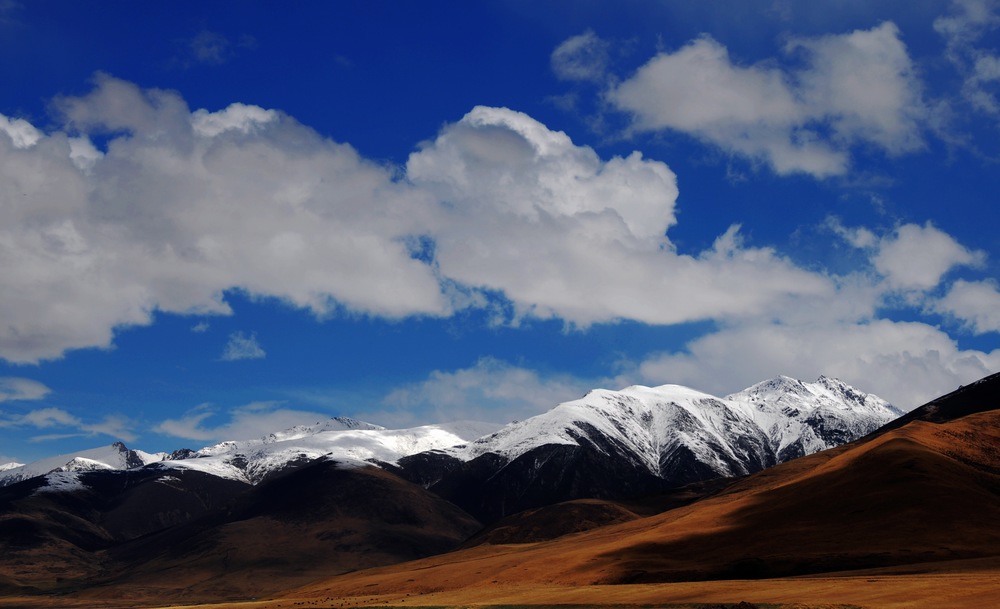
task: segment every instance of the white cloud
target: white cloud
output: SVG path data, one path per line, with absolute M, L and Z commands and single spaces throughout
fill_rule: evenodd
M 926 290 L 937 285 L 953 266 L 976 264 L 982 259 L 931 225 L 909 225 L 882 239 L 863 228 L 834 230 L 872 255 L 872 272 L 840 277 L 801 268 L 774 250 L 747 245 L 734 225 L 705 251 L 681 255 L 669 240 L 678 194 L 675 175 L 666 164 L 634 154 L 606 159 L 524 114 L 505 109 L 479 107 L 420 147 L 401 172 L 366 161 L 348 146 L 330 141 L 279 112 L 234 103 L 220 112 L 190 111 L 179 95 L 100 76 L 91 94 L 58 100 L 77 145 L 63 131 L 44 134 L 25 148 L 0 135 L 0 198 L 11 203 L 0 208 L 0 258 L 9 262 L 0 276 L 0 357 L 19 363 L 57 357 L 69 349 L 110 345 L 115 328 L 150 323 L 152 311 L 202 315 L 230 313 L 223 292 L 236 287 L 254 296 L 271 296 L 321 317 L 343 310 L 395 319 L 415 315 L 446 316 L 463 307 L 502 306 L 514 324 L 523 317 L 556 318 L 578 326 L 628 319 L 656 325 L 713 319 L 729 332 L 758 328 L 800 328 L 822 340 L 876 326 L 875 313 L 888 290 Z M 587 389 L 579 379 L 546 377 L 487 362 L 466 371 L 439 373 L 424 385 L 400 389 L 386 405 L 386 416 L 401 417 L 406 399 L 422 408 L 451 385 L 458 397 L 441 405 L 441 416 L 459 413 L 464 396 L 499 401 L 503 388 L 530 387 L 545 400 L 521 399 L 508 416 L 524 416 L 562 400 L 556 393 Z M 775 124 L 784 109 L 803 114 L 796 98 L 782 101 L 783 76 L 763 67 L 736 68 L 707 39 L 689 52 L 708 53 L 708 66 L 754 93 Z M 295 418 L 301 411 L 279 409 L 231 414 L 232 423 L 212 427 L 200 412 L 162 423 L 162 432 L 195 439 L 240 434 Z M 989 360 L 938 345 L 944 371 L 940 386 L 978 367 L 959 363 Z M 222 359 L 265 356 L 254 335 L 235 333 Z M 930 357 L 899 338 L 886 342 L 884 357 L 930 362 Z M 859 40 L 823 40 L 803 52 L 819 57 Z M 760 366 L 738 376 L 752 382 L 790 370 Z M 867 125 L 887 145 L 897 137 L 892 121 Z M 859 128 L 845 112 L 833 129 L 852 139 Z M 896 35 L 884 27 L 859 38 L 884 45 Z M 732 353 L 759 364 L 751 342 L 736 343 Z M 103 152 L 90 145 L 90 132 L 113 133 Z M 720 119 L 723 109 L 708 108 L 690 124 Z M 670 360 L 675 366 L 700 360 L 697 354 Z M 922 326 L 898 326 L 916 337 L 926 334 Z M 804 358 L 817 366 L 845 359 Z M 756 90 L 762 81 L 774 80 L 775 91 Z M 794 348 L 809 354 L 810 343 L 789 343 Z M 838 373 L 822 366 L 808 374 Z
M 845 226 L 839 218 L 831 216 L 827 218 L 826 227 L 831 230 L 854 247 L 860 249 L 869 249 L 875 247 L 878 242 L 878 238 L 874 232 L 864 227 L 855 227 L 853 228 Z
M 794 40 L 786 47 L 790 52 L 805 51 L 809 59 L 809 69 L 797 72 L 798 92 L 804 97 L 807 115 L 814 120 L 828 121 L 834 131 L 834 144 L 847 145 L 857 142 L 872 142 L 894 156 L 923 148 L 920 125 L 927 111 L 921 100 L 921 86 L 898 29 L 893 23 L 887 22 L 870 30 L 857 30 L 847 34 Z
M 885 320 L 874 320 L 867 322 L 825 322 L 797 325 L 751 323 L 724 329 L 693 341 L 681 352 L 651 357 L 639 365 L 639 375 L 643 382 L 655 384 L 677 382 L 718 394 L 726 394 L 779 374 L 811 380 L 820 374 L 837 377 L 865 391 L 872 392 L 904 409 L 912 409 L 936 397 L 1000 369 L 1000 349 L 989 353 L 972 350 L 961 350 L 947 334 L 926 324 Z
M 209 441 L 217 438 L 214 431 L 203 426 L 204 421 L 216 414 L 205 405 L 193 410 L 176 419 L 167 419 L 154 426 L 153 431 L 170 436 L 201 441 Z
M 578 398 L 601 381 L 581 379 L 567 375 L 546 375 L 493 358 L 481 358 L 473 367 L 451 371 L 434 371 L 423 381 L 395 389 L 382 400 L 385 410 L 373 412 L 368 416 L 385 424 L 408 426 L 420 421 L 482 420 L 503 423 L 524 419 L 546 411 L 562 402 Z
M 387 317 L 449 314 L 451 307 L 430 264 L 413 259 L 405 241 L 409 235 L 426 233 L 432 207 L 428 197 L 392 179 L 393 171 L 362 159 L 352 148 L 325 139 L 287 117 L 239 103 L 219 112 L 191 112 L 175 92 L 141 89 L 130 83 L 99 74 L 90 95 L 56 100 L 74 139 L 59 131 L 21 140 L 0 137 L 0 197 L 9 203 L 0 208 L 0 256 L 7 270 L 0 277 L 0 357 L 16 363 L 59 357 L 68 349 L 110 345 L 115 328 L 149 323 L 154 309 L 177 313 L 228 314 L 224 290 L 239 287 L 254 295 L 270 295 L 323 316 L 342 308 Z M 80 143 L 91 133 L 112 133 L 104 153 Z
M 191 327 L 191 331 L 194 333 L 203 333 L 208 331 L 211 327 L 208 322 L 203 321 L 196 324 Z
M 6 134 L 15 148 L 20 149 L 27 148 L 35 145 L 42 136 L 42 133 L 27 121 L 23 119 L 11 119 L 5 116 L 0 115 L 0 131 Z
M 809 380 L 821 374 L 839 377 L 863 390 L 873 392 L 907 410 L 1000 369 L 1000 350 L 989 352 L 962 349 L 945 331 L 924 323 L 896 321 L 879 317 L 880 308 L 903 291 L 914 310 L 931 310 L 957 317 L 978 332 L 1000 330 L 1000 319 L 994 311 L 1000 307 L 1000 294 L 992 282 L 954 281 L 945 297 L 935 301 L 935 289 L 947 286 L 946 274 L 957 266 L 979 266 L 984 260 L 984 253 L 968 249 L 932 224 L 907 224 L 882 237 L 867 228 L 846 228 L 837 218 L 829 218 L 826 226 L 869 255 L 872 266 L 835 279 L 836 289 L 825 296 L 787 301 L 789 309 L 725 322 L 719 330 L 689 342 L 682 351 L 655 355 L 635 365 L 638 382 L 657 384 L 672 382 L 684 384 L 719 395 L 736 391 L 760 380 L 782 374 Z
M 52 407 L 35 410 L 28 413 L 17 418 L 17 425 L 29 425 L 40 429 L 49 428 L 56 426 L 81 426 L 82 424 L 78 418 L 64 410 Z
M 958 69 L 963 78 L 962 97 L 976 110 L 996 116 L 1000 114 L 1000 102 L 997 97 L 1000 92 L 1000 56 L 995 49 L 985 48 L 984 43 L 996 40 L 988 38 L 1000 25 L 1000 14 L 996 0 L 957 0 L 952 3 L 952 13 L 934 21 L 934 29 L 943 36 L 947 46 L 946 56 Z
M 273 124 L 280 120 L 280 116 L 278 112 L 240 103 L 233 103 L 223 110 L 216 112 L 210 112 L 204 109 L 195 110 L 191 115 L 192 126 L 196 134 L 205 137 L 213 138 L 227 131 L 236 131 L 245 135 L 253 133 L 266 128 L 269 124 Z
M 478 107 L 409 157 L 405 178 L 361 158 L 351 147 L 328 140 L 278 112 L 236 103 L 219 112 L 191 111 L 175 92 L 143 89 L 101 74 L 90 95 L 56 100 L 75 139 L 57 131 L 43 136 L 26 149 L 0 142 L 0 195 L 13 204 L 0 209 L 0 256 L 12 262 L 0 279 L 1 357 L 17 363 L 59 357 L 68 349 L 110 345 L 116 328 L 150 323 L 153 311 L 203 315 L 231 313 L 222 295 L 235 287 L 255 296 L 272 296 L 322 317 L 343 310 L 391 318 L 419 315 L 447 316 L 459 308 L 483 306 L 498 295 L 511 303 L 515 321 L 524 316 L 557 317 L 579 326 L 628 318 L 655 324 L 762 314 L 803 296 L 831 293 L 830 279 L 798 268 L 773 250 L 745 247 L 732 230 L 711 249 L 696 255 L 678 255 L 665 233 L 675 223 L 676 177 L 665 164 L 634 153 L 606 160 L 526 115 L 506 109 Z M 104 152 L 95 149 L 87 136 L 90 132 L 113 133 Z
M 37 400 L 42 399 L 51 393 L 51 389 L 40 382 L 25 378 L 17 377 L 0 377 L 0 402 L 30 400 Z
M 228 341 L 220 358 L 224 361 L 233 361 L 249 359 L 261 359 L 266 357 L 266 353 L 257 340 L 256 333 L 245 334 L 238 331 L 230 334 Z
M 289 428 L 296 425 L 311 424 L 330 418 L 328 414 L 288 408 L 283 406 L 281 402 L 255 402 L 229 409 L 223 413 L 210 404 L 202 404 L 178 418 L 165 420 L 154 427 L 153 431 L 175 437 L 206 442 L 229 440 L 242 440 L 258 438 L 272 432 Z M 214 417 L 224 417 L 226 421 L 216 425 L 206 425 L 207 421 Z
M 879 245 L 879 249 L 873 260 L 876 270 L 883 275 L 891 288 L 903 290 L 929 290 L 939 285 L 943 276 L 955 266 L 979 266 L 985 259 L 985 252 L 971 251 L 960 244 L 950 236 L 928 222 L 923 226 L 911 224 L 900 226 L 893 235 L 883 237 Z
M 735 229 L 722 236 L 713 248 L 697 256 L 679 255 L 664 233 L 675 222 L 674 207 L 677 191 L 674 174 L 662 163 L 644 159 L 637 153 L 603 162 L 592 149 L 575 145 L 563 132 L 554 132 L 522 113 L 480 106 L 409 158 L 406 171 L 413 182 L 447 204 L 447 211 L 434 235 L 439 273 L 468 286 L 501 292 L 512 301 L 517 316 L 557 317 L 579 325 L 627 319 L 666 324 L 713 317 L 758 314 L 789 298 L 832 291 L 832 285 L 823 277 L 798 269 L 771 250 L 742 247 Z
M 14 414 L 6 413 L 0 420 L 0 428 L 62 429 L 63 432 L 31 436 L 30 441 L 46 441 L 77 437 L 91 437 L 103 435 L 130 442 L 138 438 L 134 432 L 134 422 L 128 417 L 117 414 L 108 414 L 98 422 L 85 422 L 75 415 L 63 409 L 54 407 L 47 407 L 29 411 L 22 414 Z
M 550 59 L 552 69 L 556 76 L 562 80 L 579 81 L 588 81 L 601 83 L 607 80 L 609 44 L 600 38 L 592 30 L 588 30 L 583 33 L 569 38 L 559 45 L 553 52 Z
M 981 281 L 971 281 L 959 280 L 954 282 L 947 294 L 933 305 L 934 309 L 940 312 L 953 317 L 963 322 L 976 334 L 991 332 L 1000 332 L 1000 290 L 994 280 Z
M 912 292 L 907 295 L 911 303 L 918 304 L 919 299 L 927 297 L 925 293 L 938 287 L 952 269 L 962 266 L 975 268 L 982 266 L 986 259 L 986 252 L 969 249 L 931 223 L 900 225 L 890 233 L 880 236 L 866 227 L 846 227 L 838 218 L 829 217 L 825 226 L 854 247 L 866 252 L 870 258 L 872 269 L 878 277 L 872 277 L 872 287 L 880 291 L 884 298 L 894 292 Z
M 872 143 L 893 155 L 921 148 L 920 123 L 925 113 L 919 83 L 896 25 L 887 22 L 873 29 L 810 39 L 794 39 L 784 49 L 789 56 L 803 56 L 804 69 L 783 69 L 770 62 L 744 66 L 732 61 L 726 48 L 706 35 L 671 53 L 660 53 L 624 82 L 608 91 L 608 98 L 616 107 L 633 115 L 635 128 L 642 131 L 674 130 L 684 132 L 715 145 L 729 153 L 768 164 L 779 174 L 806 173 L 819 178 L 843 174 L 848 170 L 852 145 Z

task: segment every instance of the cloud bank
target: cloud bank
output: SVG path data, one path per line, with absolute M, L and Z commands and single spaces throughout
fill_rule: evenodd
M 21 364 L 59 357 L 71 349 L 109 346 L 120 328 L 151 323 L 154 311 L 203 315 L 231 314 L 223 294 L 234 288 L 311 311 L 318 319 L 345 313 L 397 319 L 419 316 L 447 317 L 469 307 L 488 308 L 499 323 L 556 318 L 575 328 L 624 320 L 663 325 L 711 319 L 719 330 L 672 352 L 635 363 L 635 375 L 648 383 L 684 382 L 705 390 L 738 389 L 775 373 L 840 375 L 908 408 L 919 393 L 928 397 L 997 367 L 997 355 L 959 349 L 947 333 L 925 324 L 882 319 L 880 312 L 894 295 L 907 292 L 909 306 L 942 312 L 981 332 L 997 326 L 987 309 L 998 293 L 992 284 L 949 283 L 952 268 L 980 266 L 984 257 L 930 224 L 906 224 L 881 237 L 869 228 L 834 226 L 834 232 L 868 254 L 869 267 L 844 277 L 799 266 L 774 249 L 749 246 L 735 224 L 703 252 L 679 252 L 669 237 L 677 217 L 678 180 L 668 165 L 635 152 L 607 159 L 527 115 L 505 108 L 477 107 L 420 145 L 402 168 L 366 160 L 350 145 L 332 141 L 280 111 L 237 103 L 217 111 L 189 108 L 181 95 L 99 75 L 88 95 L 56 99 L 59 127 L 46 133 L 20 118 L 0 117 L 0 197 L 11 204 L 0 207 L 0 318 L 0 358 Z M 706 37 L 657 57 L 613 91 L 613 100 L 634 114 L 636 129 L 682 129 L 732 152 L 768 162 L 778 171 L 833 175 L 847 170 L 851 146 L 869 144 L 896 155 L 922 146 L 916 124 L 922 105 L 908 56 L 892 23 L 869 30 L 790 42 L 785 52 L 802 56 L 802 68 L 793 73 L 768 65 L 738 66 L 718 43 Z M 498 387 L 515 371 L 483 362 L 471 372 L 447 372 L 394 394 L 392 402 L 418 401 L 466 378 L 491 375 Z M 232 335 L 223 360 L 265 356 L 253 335 Z M 583 79 L 598 62 L 566 62 L 565 75 Z M 594 42 L 585 38 L 566 51 L 571 56 Z M 958 299 L 973 290 L 980 296 L 973 307 Z M 197 418 L 176 423 L 199 430 Z M 698 101 L 707 94 L 718 95 L 717 104 Z M 727 104 L 730 95 L 751 103 Z
M 676 253 L 665 232 L 675 223 L 676 177 L 666 164 L 634 154 L 608 159 L 521 113 L 501 108 L 477 107 L 421 147 L 408 161 L 404 172 L 363 159 L 350 145 L 333 142 L 278 111 L 237 103 L 219 111 L 191 110 L 177 93 L 140 87 L 100 74 L 90 94 L 55 100 L 64 128 L 45 134 L 20 119 L 0 121 L 0 195 L 12 203 L 0 210 L 0 257 L 9 271 L 0 276 L 0 313 L 7 323 L 0 331 L 0 357 L 18 363 L 57 358 L 70 349 L 109 346 L 117 328 L 148 324 L 154 311 L 188 314 L 230 314 L 223 292 L 236 287 L 254 296 L 274 297 L 323 317 L 343 311 L 394 319 L 412 316 L 447 316 L 462 308 L 502 303 L 507 322 L 528 316 L 563 319 L 578 326 L 624 319 L 663 323 L 759 313 L 790 297 L 829 294 L 833 286 L 825 278 L 800 270 L 772 250 L 743 247 L 735 230 L 721 236 L 715 247 L 696 256 Z

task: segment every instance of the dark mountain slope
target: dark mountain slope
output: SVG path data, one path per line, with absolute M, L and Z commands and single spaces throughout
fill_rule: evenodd
M 193 471 L 169 476 L 155 470 L 132 470 L 127 471 L 102 471 L 55 475 L 35 478 L 0 488 L 0 575 L 6 576 L 13 586 L 44 589 L 64 588 L 100 578 L 108 566 L 102 551 L 115 545 L 164 528 L 198 519 L 224 506 L 247 486 Z
M 203 602 L 266 595 L 331 574 L 411 560 L 452 550 L 482 526 L 472 517 L 428 491 L 376 467 L 347 467 L 322 459 L 265 482 L 243 495 L 225 513 L 122 545 L 108 552 L 108 561 L 118 567 L 118 574 L 99 588 L 81 593 L 85 597 L 154 598 Z

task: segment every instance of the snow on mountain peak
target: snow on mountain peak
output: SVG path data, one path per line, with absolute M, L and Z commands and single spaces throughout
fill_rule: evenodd
M 878 397 L 858 391 L 839 380 L 822 377 L 813 384 L 781 375 L 724 398 L 672 383 L 651 388 L 636 384 L 617 391 L 596 388 L 577 400 L 562 403 L 542 414 L 508 426 L 469 445 L 445 451 L 465 461 L 490 452 L 511 460 L 545 444 L 586 445 L 616 452 L 660 476 L 670 475 L 666 470 L 690 456 L 722 476 L 740 475 L 775 463 L 828 448 L 861 437 L 898 416 L 900 412 Z
M 691 451 L 724 475 L 748 473 L 739 467 L 744 452 L 726 438 L 761 434 L 752 422 L 732 409 L 720 398 L 680 385 L 649 387 L 634 385 L 619 391 L 596 389 L 579 399 L 562 403 L 545 413 L 506 427 L 467 446 L 448 451 L 465 461 L 489 452 L 511 459 L 546 444 L 578 445 L 585 442 L 605 452 L 613 451 L 659 475 L 670 454 L 682 448 Z
M 163 459 L 167 455 L 164 453 L 154 454 L 130 450 L 120 441 L 107 446 L 46 458 L 24 465 L 0 469 L 0 486 L 8 485 L 22 480 L 55 472 L 70 472 L 104 470 L 123 470 L 138 467 Z
M 856 390 L 840 380 L 823 376 L 811 384 L 780 375 L 723 398 L 672 383 L 653 387 L 633 385 L 620 390 L 595 389 L 578 399 L 559 404 L 545 413 L 499 428 L 494 424 L 459 422 L 393 430 L 342 416 L 294 427 L 251 440 L 226 441 L 194 451 L 152 454 L 129 449 L 122 443 L 29 463 L 0 466 L 0 486 L 55 472 L 73 473 L 106 469 L 123 470 L 151 464 L 164 469 L 192 469 L 253 484 L 294 463 L 324 458 L 352 464 L 397 463 L 404 457 L 435 450 L 467 462 L 489 452 L 510 460 L 545 445 L 578 445 L 624 460 L 662 478 L 703 475 L 706 469 L 718 476 L 742 475 L 782 461 L 821 450 L 861 437 L 902 414 L 879 397 Z
M 441 449 L 464 443 L 495 430 L 498 425 L 467 422 L 424 426 L 394 430 L 344 417 L 337 417 L 309 426 L 297 426 L 253 440 L 228 441 L 204 448 L 182 458 L 163 462 L 162 467 L 172 468 L 195 469 L 219 476 L 255 484 L 269 474 L 297 462 L 325 458 L 349 464 L 365 464 L 373 462 L 395 463 L 402 457 L 430 450 Z
M 377 430 L 384 430 L 384 427 L 346 417 L 334 417 L 311 425 L 297 425 L 282 431 L 269 434 L 262 439 L 266 443 L 278 442 L 297 439 L 329 431 L 339 431 L 356 429 Z
M 822 376 L 812 384 L 782 376 L 758 383 L 742 391 L 726 396 L 726 400 L 747 405 L 752 417 L 769 436 L 779 462 L 835 446 L 866 435 L 899 416 L 903 413 L 881 398 L 858 390 L 838 379 Z

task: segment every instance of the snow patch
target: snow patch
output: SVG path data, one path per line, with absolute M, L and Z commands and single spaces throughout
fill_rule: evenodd
M 53 492 L 68 492 L 86 489 L 77 472 L 66 471 L 51 473 L 45 476 L 45 485 L 38 487 L 33 494 L 37 494 Z

